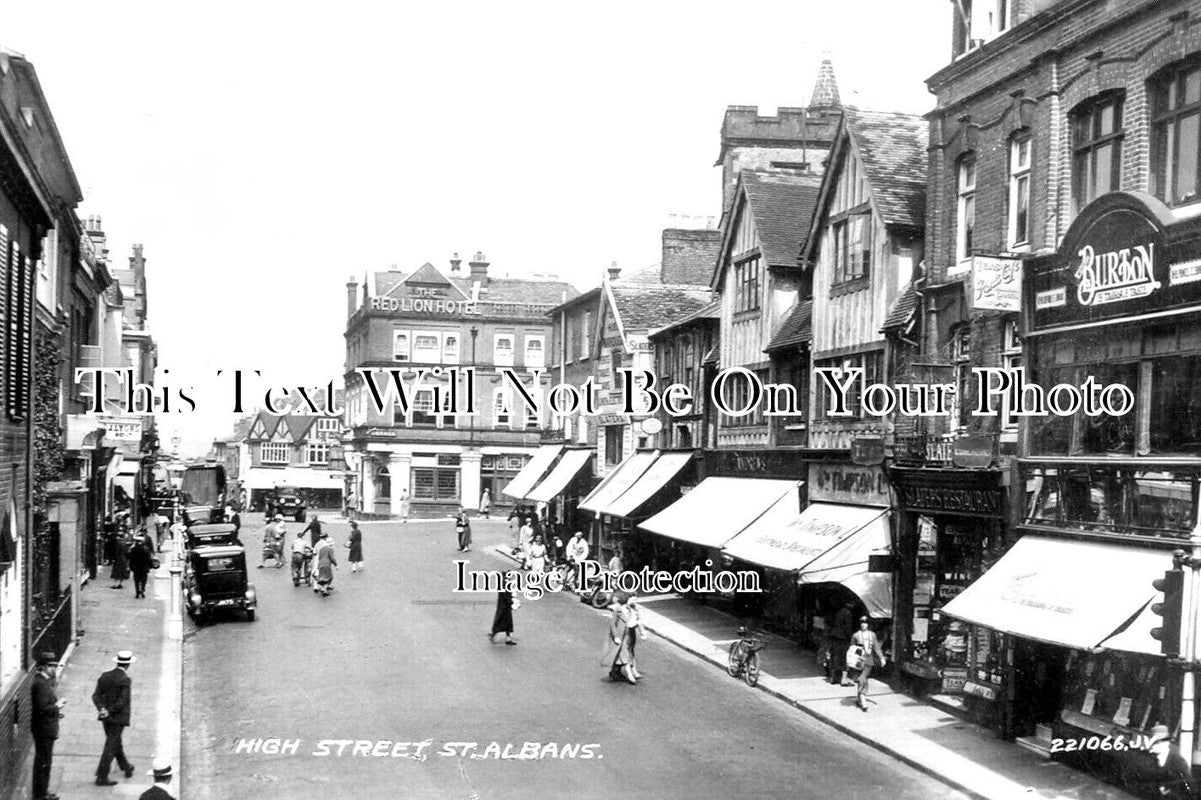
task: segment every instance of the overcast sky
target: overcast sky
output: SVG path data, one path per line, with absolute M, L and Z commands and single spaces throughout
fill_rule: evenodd
M 0 44 L 33 61 L 85 194 L 79 215 L 101 214 L 114 260 L 124 263 L 132 243 L 143 242 L 148 263 L 149 322 L 170 382 L 212 392 L 216 368 L 264 368 L 281 384 L 323 383 L 342 374 L 346 276 L 396 265 L 402 270 L 484 250 L 495 274 L 557 273 L 583 290 L 613 261 L 629 271 L 659 261 L 659 233 L 675 215 L 714 217 L 720 214 L 719 128 L 726 105 L 758 105 L 763 114 L 807 103 L 821 58 L 832 58 L 844 104 L 922 113 L 934 106 L 923 80 L 949 60 L 951 5 L 945 0 L 871 0 L 764 2 L 454 3 L 207 2 L 54 2 L 6 7 Z M 204 394 L 201 413 L 162 422 L 196 452 L 229 430 L 228 397 Z

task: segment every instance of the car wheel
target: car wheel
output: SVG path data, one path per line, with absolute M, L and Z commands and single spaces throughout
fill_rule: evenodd
M 298 512 L 295 518 L 295 522 L 301 523 L 306 521 L 306 514 L 303 512 Z
M 253 622 L 255 619 L 255 609 L 247 609 L 245 613 L 246 613 L 246 620 L 249 622 Z

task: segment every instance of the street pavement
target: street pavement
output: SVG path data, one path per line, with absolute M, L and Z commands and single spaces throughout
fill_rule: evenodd
M 456 558 L 469 558 L 471 570 L 497 570 L 513 566 L 489 551 L 508 534 L 504 521 L 475 521 L 473 553 L 458 554 L 450 520 L 363 523 L 366 571 L 352 575 L 345 561 L 346 524 L 327 525 L 342 564 L 328 599 L 292 585 L 287 568 L 250 571 L 259 593 L 259 612 L 254 623 L 234 617 L 198 628 L 187 622 L 184 645 L 183 794 L 189 800 L 237 798 L 454 798 L 461 800 L 556 797 L 603 798 L 731 798 L 961 798 L 945 785 L 714 669 L 701 659 L 652 637 L 639 645 L 639 665 L 646 678 L 637 686 L 611 683 L 599 660 L 607 635 L 607 617 L 564 593 L 524 602 L 514 613 L 518 646 L 488 643 L 496 595 L 453 594 Z M 254 563 L 262 524 L 261 515 L 250 515 L 242 529 Z M 594 746 L 557 758 L 546 744 Z M 528 745 L 539 742 L 539 758 L 511 758 Z M 396 744 L 431 741 L 424 749 Z M 291 744 L 274 753 L 279 739 Z

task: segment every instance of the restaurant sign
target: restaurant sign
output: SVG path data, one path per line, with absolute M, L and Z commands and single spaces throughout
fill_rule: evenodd
M 1148 196 L 1119 192 L 1104 195 L 1083 211 L 1070 228 L 1058 254 L 1031 261 L 1027 267 L 1027 299 L 1031 313 L 1031 328 L 1036 331 L 1083 324 L 1120 321 L 1137 315 L 1201 305 L 1201 255 L 1196 242 L 1169 241 L 1164 228 L 1172 219 L 1171 212 L 1157 200 Z
M 895 468 L 891 472 L 892 482 L 897 494 L 898 506 L 907 511 L 919 511 L 937 513 L 973 515 L 995 515 L 1003 512 L 1004 506 L 1004 493 L 1000 487 L 997 473 L 990 472 L 986 473 Z

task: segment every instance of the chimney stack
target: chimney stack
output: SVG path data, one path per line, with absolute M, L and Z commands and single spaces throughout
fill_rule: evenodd
M 348 319 L 353 316 L 357 308 L 357 301 L 358 285 L 353 275 L 348 277 L 346 285 L 347 293 L 347 313 Z
M 482 251 L 477 251 L 473 259 L 469 264 L 471 281 L 486 285 L 488 281 L 487 271 L 489 264 L 486 260 Z
M 608 269 L 608 274 L 610 282 L 619 278 L 621 270 L 617 265 L 617 261 L 613 261 L 611 265 Z
M 461 263 L 462 263 L 458 253 L 456 251 L 451 258 L 450 263 L 451 272 L 455 273 L 459 272 Z

